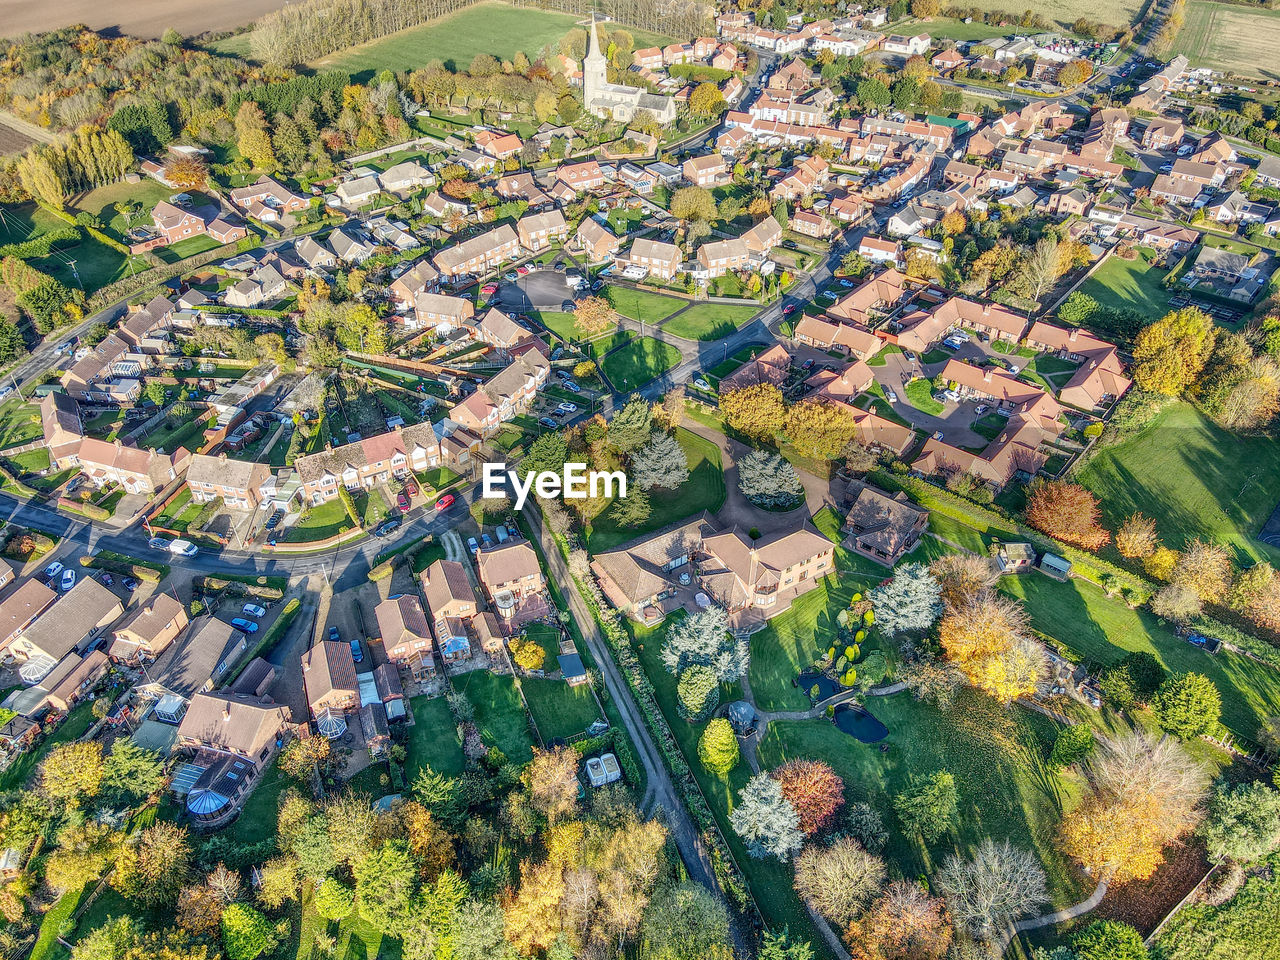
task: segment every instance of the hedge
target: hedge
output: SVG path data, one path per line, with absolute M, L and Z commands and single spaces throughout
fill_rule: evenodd
M 118 558 L 119 555 L 104 556 L 105 551 L 97 555 L 81 557 L 80 564 L 88 568 L 99 569 L 147 582 L 158 583 L 168 572 L 167 568 L 162 572 L 140 563 L 130 562 L 129 558 Z
M 135 275 L 118 280 L 100 289 L 90 298 L 86 307 L 86 314 L 92 314 L 143 291 L 148 291 L 148 296 L 157 291 L 165 281 L 186 273 L 206 264 L 232 256 L 236 252 L 237 244 L 232 243 L 203 252 L 173 264 L 154 267 Z
M 126 245 L 105 233 L 98 228 L 86 225 L 85 229 L 94 239 L 127 257 L 132 255 L 130 248 Z
M 74 243 L 80 241 L 80 234 L 76 225 L 52 231 L 39 237 L 26 241 L 0 246 L 0 258 L 11 256 L 23 260 L 40 258 L 48 255 L 56 243 Z
M 84 516 L 92 520 L 103 521 L 109 519 L 112 515 L 111 511 L 90 502 L 72 500 L 61 496 L 58 501 L 57 506 L 61 509 L 65 509 Z

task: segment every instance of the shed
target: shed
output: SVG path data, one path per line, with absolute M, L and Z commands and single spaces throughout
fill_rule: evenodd
M 744 700 L 739 700 L 730 704 L 727 709 L 727 717 L 735 731 L 739 735 L 746 735 L 754 725 L 756 718 L 756 711 L 752 704 Z
M 566 653 L 558 655 L 557 660 L 565 681 L 572 687 L 586 682 L 587 676 L 580 655 L 576 653 Z
M 1065 581 L 1071 576 L 1072 562 L 1053 554 L 1045 553 L 1040 560 L 1039 570 L 1056 579 Z

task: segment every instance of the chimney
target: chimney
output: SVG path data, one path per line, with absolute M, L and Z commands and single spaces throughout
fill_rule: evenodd
M 992 379 L 993 372 L 993 368 L 987 367 L 983 372 L 983 378 L 985 382 L 990 383 Z
M 230 701 L 224 701 L 223 716 L 223 721 L 226 722 L 230 720 L 231 716 L 230 705 Z
M 1077 338 L 1077 337 L 1080 332 L 1080 328 L 1072 328 L 1068 333 L 1068 342 L 1074 342 Z

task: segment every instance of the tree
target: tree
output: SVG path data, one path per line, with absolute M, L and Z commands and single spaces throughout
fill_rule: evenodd
M 971 683 L 1005 703 L 1034 692 L 1037 683 L 1046 671 L 1047 665 L 1043 649 L 1027 640 L 1028 624 L 1025 612 L 1013 599 L 993 593 L 983 593 L 957 605 L 949 606 L 939 626 L 939 636 L 948 658 L 962 670 Z
M 794 467 L 779 454 L 762 450 L 752 450 L 738 461 L 738 486 L 743 495 L 753 504 L 767 508 L 790 509 L 803 499 L 804 491 Z
M 869 853 L 855 840 L 849 837 L 838 837 L 827 845 L 808 844 L 796 858 L 794 886 L 797 893 L 806 904 L 831 922 L 845 926 L 855 918 L 881 893 L 887 878 L 887 870 L 882 859 Z
M 584 338 L 592 339 L 614 329 L 618 322 L 618 314 L 607 298 L 599 296 L 590 296 L 579 299 L 576 303 L 574 311 L 575 322 L 574 326 L 577 333 Z
M 1206 818 L 1199 831 L 1211 859 L 1216 862 L 1233 861 L 1243 864 L 1253 863 L 1270 854 L 1280 842 L 1280 791 L 1261 782 L 1231 784 L 1221 780 L 1216 784 L 1210 799 Z
M 1172 620 L 1178 623 L 1185 623 L 1201 613 L 1204 601 L 1193 590 L 1179 583 L 1170 583 L 1161 589 L 1150 601 L 1150 606 L 1153 613 L 1160 617 Z
M 704 220 L 709 221 L 716 217 L 717 211 L 714 196 L 705 188 L 697 186 L 689 186 L 678 189 L 672 196 L 669 209 L 672 215 L 682 221 Z
M 757 954 L 757 960 L 814 960 L 814 951 L 809 941 L 791 942 L 788 929 L 784 926 L 780 932 L 765 932 L 763 936 L 760 949 Z
M 1129 924 L 1110 919 L 1094 921 L 1071 937 L 1071 949 L 1078 960 L 1147 960 L 1148 952 L 1141 934 Z
M 1051 750 L 1049 760 L 1050 764 L 1058 768 L 1063 768 L 1079 764 L 1091 754 L 1095 746 L 1094 734 L 1088 725 L 1080 723 L 1060 729 Z
M 925 565 L 920 563 L 909 563 L 896 568 L 893 579 L 869 592 L 868 596 L 875 610 L 876 622 L 880 629 L 891 635 L 903 632 L 924 630 L 933 625 L 942 612 L 941 587 Z
M 279 755 L 278 766 L 285 775 L 296 780 L 305 780 L 313 776 L 316 771 L 327 763 L 331 755 L 331 743 L 327 738 L 320 736 L 304 736 L 293 740 Z
M 1138 513 L 1129 516 L 1116 534 L 1116 547 L 1123 557 L 1134 559 L 1140 559 L 1150 556 L 1159 545 L 1160 541 L 1156 531 L 1156 524 L 1154 520 Z
M 54 889 L 61 892 L 82 887 L 99 879 L 114 861 L 122 838 L 118 832 L 105 825 L 91 820 L 67 825 L 58 833 L 56 850 L 51 853 L 46 861 L 44 874 L 46 882 Z
M 796 758 L 775 769 L 771 774 L 780 784 L 784 795 L 798 815 L 800 828 L 806 836 L 811 836 L 830 825 L 838 812 L 844 805 L 844 782 L 824 761 Z
M 641 489 L 650 490 L 656 487 L 673 491 L 689 479 L 688 458 L 683 448 L 671 434 L 659 432 L 633 456 L 631 463 L 633 478 Z
M 577 772 L 579 760 L 575 751 L 568 747 L 561 746 L 546 750 L 533 750 L 533 759 L 522 774 L 522 780 L 529 791 L 531 805 L 553 825 L 573 813 L 577 808 L 577 795 L 578 789 Z
M 703 887 L 689 880 L 663 891 L 655 896 L 644 916 L 641 932 L 648 960 L 730 960 L 732 952 L 729 942 L 729 921 L 724 905 Z
M 117 738 L 103 764 L 102 771 L 102 791 L 110 797 L 136 800 L 151 796 L 162 788 L 165 782 L 164 767 L 158 754 L 140 747 L 130 738 Z
M 1061 274 L 1061 260 L 1058 249 L 1059 242 L 1053 234 L 1045 233 L 1036 244 L 1030 255 L 1022 261 L 1022 277 L 1029 299 L 1038 302 L 1044 294 L 1048 292 Z
M 1205 792 L 1204 773 L 1175 739 L 1154 740 L 1139 730 L 1100 742 L 1089 764 L 1090 773 L 1083 801 L 1063 820 L 1059 840 L 1064 851 L 1100 877 L 1109 877 L 1113 883 L 1149 878 L 1162 861 L 1163 847 L 1195 826 L 1199 820 L 1199 808 Z
M 182 190 L 202 190 L 206 187 L 208 178 L 208 171 L 204 163 L 195 155 L 182 155 L 169 162 L 166 166 L 164 175 L 169 181 Z
M 937 888 L 944 896 L 953 919 L 975 937 L 989 941 L 1019 918 L 1048 900 L 1045 873 L 1035 856 L 1008 843 L 984 839 L 969 860 L 953 854 L 945 862 L 935 878 Z
M 753 439 L 764 439 L 778 436 L 782 431 L 786 418 L 786 406 L 780 389 L 772 383 L 762 383 L 726 391 L 720 396 L 720 409 L 729 427 Z
M 1195 539 L 1187 545 L 1173 573 L 1172 582 L 1193 591 L 1203 602 L 1217 602 L 1225 596 L 1230 585 L 1232 576 L 1231 556 L 1223 546 Z
M 949 554 L 934 561 L 930 566 L 930 572 L 940 585 L 942 602 L 948 606 L 959 607 L 991 589 L 999 578 L 999 572 L 993 563 L 985 557 L 967 554 Z
M 838 457 L 847 444 L 858 435 L 858 428 L 851 415 L 843 406 L 818 400 L 805 400 L 792 407 L 788 413 L 785 428 L 788 439 L 803 452 L 811 456 L 828 460 Z
M 81 799 L 96 797 L 101 790 L 104 773 L 101 742 L 93 741 L 62 744 L 51 750 L 40 764 L 40 786 L 43 793 L 52 800 L 76 807 Z
M 527 671 L 542 670 L 545 662 L 545 649 L 536 639 L 525 636 L 514 636 L 507 640 L 513 662 L 518 666 Z
M 159 821 L 140 832 L 138 842 L 122 846 L 111 883 L 125 895 L 152 906 L 172 903 L 189 878 L 191 866 L 191 856 L 186 829 L 166 821 Z
M 894 808 L 905 830 L 917 832 L 926 842 L 934 842 L 950 827 L 956 811 L 958 797 L 953 776 L 948 771 L 937 771 L 925 777 L 912 775 L 908 786 L 893 799 Z
M 1261 627 L 1272 630 L 1280 630 L 1280 578 L 1270 564 L 1263 561 L 1240 572 L 1227 598 L 1228 605 L 1248 618 Z
M 505 907 L 506 938 L 523 955 L 532 955 L 535 951 L 546 950 L 554 942 L 559 931 L 559 906 L 565 895 L 565 883 L 563 867 L 553 862 L 537 864 L 525 860 L 520 867 L 521 879 L 518 894 Z
M 611 514 L 611 519 L 621 527 L 636 527 L 646 522 L 651 517 L 652 507 L 648 492 L 642 487 L 637 486 L 633 489 L 629 489 L 627 496 L 616 500 L 614 508 Z
M 746 673 L 749 662 L 749 646 L 746 638 L 736 638 L 729 633 L 728 615 L 723 608 L 713 605 L 697 613 L 681 620 L 669 628 L 661 652 L 661 658 L 668 671 L 677 677 L 695 663 L 710 668 L 720 683 L 730 683 L 739 679 Z
M 765 772 L 752 777 L 739 794 L 739 802 L 730 815 L 730 824 L 746 846 L 750 856 L 759 859 L 775 857 L 785 862 L 804 845 L 804 836 L 799 827 L 799 816 L 784 795 L 780 784 Z
M 677 702 L 681 715 L 691 722 L 699 722 L 707 718 L 719 704 L 719 681 L 710 667 L 698 663 L 690 666 L 681 673 L 677 686 Z
M 241 154 L 259 169 L 268 170 L 275 169 L 276 159 L 263 112 L 256 102 L 246 99 L 241 103 L 235 118 L 237 146 Z
M 1060 481 L 1049 481 L 1030 485 L 1026 513 L 1027 524 L 1059 540 L 1087 550 L 1098 550 L 1110 540 L 1110 534 L 1099 525 L 1100 511 L 1096 497 L 1082 485 Z
M 1140 389 L 1177 397 L 1196 382 L 1212 351 L 1215 339 L 1215 329 L 1212 319 L 1196 307 L 1187 307 L 1169 313 L 1162 319 L 1142 329 L 1136 339 L 1134 349 L 1133 380 Z
M 867 914 L 850 924 L 844 939 L 854 960 L 940 960 L 947 954 L 952 938 L 952 928 L 941 898 L 929 898 L 922 885 L 912 882 L 898 881 L 890 884 L 881 898 Z
M 740 755 L 737 739 L 728 720 L 721 718 L 715 718 L 709 722 L 699 739 L 698 746 L 698 756 L 704 767 L 711 773 L 723 779 L 727 778 L 728 774 L 738 762 Z
M 1150 705 L 1160 728 L 1184 741 L 1196 738 L 1217 723 L 1221 715 L 1221 696 L 1213 681 L 1201 674 L 1186 672 L 1172 675 L 1161 684 Z
M 608 439 L 610 444 L 621 453 L 629 453 L 639 448 L 649 440 L 652 427 L 652 412 L 650 404 L 640 396 L 633 396 L 616 416 L 608 424 Z
M 1149 652 L 1136 652 L 1127 655 L 1118 662 L 1107 667 L 1100 673 L 1099 684 L 1106 699 L 1118 709 L 1129 709 L 1136 705 L 1146 705 L 1164 680 L 1165 672 L 1157 659 Z
M 696 116 L 707 118 L 717 115 L 725 109 L 725 99 L 717 85 L 710 82 L 703 82 L 696 87 L 689 98 L 689 110 Z
M 252 960 L 267 950 L 274 940 L 272 925 L 262 913 L 247 904 L 233 903 L 224 910 L 221 918 L 222 938 L 228 960 Z
M 356 863 L 353 871 L 355 880 L 355 907 L 361 917 L 376 929 L 392 935 L 398 935 L 404 930 L 416 907 L 417 869 L 407 850 L 407 845 L 402 840 L 391 840 L 368 852 Z

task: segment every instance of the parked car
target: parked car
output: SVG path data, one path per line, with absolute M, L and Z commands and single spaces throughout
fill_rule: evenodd
M 353 662 L 360 663 L 364 660 L 362 646 L 358 638 L 353 638 L 350 642 L 350 646 Z
M 110 573 L 103 572 L 99 580 L 105 585 L 110 586 L 114 584 L 114 579 Z
M 60 562 L 55 561 L 46 567 L 43 574 L 50 580 L 57 578 L 62 572 L 65 566 Z
M 332 642 L 340 642 L 341 639 L 339 629 L 335 626 L 330 626 L 328 630 L 327 639 Z
M 548 416 L 539 417 L 539 424 L 550 429 L 554 429 L 558 427 L 560 423 Z
M 581 392 L 581 387 L 573 380 L 566 379 L 562 382 L 563 387 L 571 392 L 576 394 Z
M 408 512 L 411 506 L 411 500 L 407 493 L 401 491 L 397 496 L 397 507 L 403 512 Z
M 385 520 L 376 527 L 374 531 L 375 537 L 384 537 L 400 527 L 402 521 L 396 517 Z
M 418 487 L 412 478 L 407 478 L 403 484 L 403 491 L 411 497 L 418 495 Z
M 1018 364 L 1010 364 L 1008 368 L 1009 372 L 1016 375 L 1020 372 L 1021 368 Z
M 578 408 L 575 403 L 565 401 L 567 402 L 562 402 L 557 405 L 557 410 L 567 414 L 577 413 Z
M 60 584 L 61 588 L 64 592 L 68 591 L 74 587 L 76 580 L 76 572 L 72 569 L 65 569 L 62 573 Z
M 478 540 L 474 536 L 468 538 L 467 544 L 469 552 L 473 554 L 475 553 L 479 546 Z
M 480 291 L 482 295 L 487 297 L 497 292 L 498 288 L 498 284 L 494 282 L 490 282 L 483 286 Z
M 898 396 L 895 391 L 889 388 L 885 388 L 885 395 L 889 402 L 894 403 L 898 402 Z
M 783 307 L 782 312 L 782 316 L 788 316 L 795 311 L 796 307 L 795 304 L 788 304 Z
M 509 271 L 503 275 L 503 279 L 509 282 L 515 283 L 519 279 L 519 275 L 513 271 Z
M 121 584 L 126 590 L 132 593 L 137 590 L 140 585 L 138 581 L 132 578 L 127 577 L 121 580 Z
M 1173 168 L 1173 164 L 1170 162 L 1166 162 L 1160 166 L 1159 170 L 1163 173 L 1167 173 L 1171 172 Z
M 442 512 L 452 506 L 455 502 L 455 498 L 453 494 L 446 494 L 437 501 L 435 505 L 436 512 Z
M 168 548 L 170 553 L 180 556 L 187 557 L 194 557 L 198 552 L 198 548 L 195 544 L 188 540 L 182 539 L 178 539 L 169 543 Z
M 986 413 L 989 408 L 987 404 L 978 404 L 974 410 L 974 414 L 980 416 Z
M 242 607 L 242 613 L 247 616 L 259 619 L 266 615 L 266 610 L 263 606 L 249 602 L 251 603 L 245 603 Z
M 944 433 L 941 431 L 936 431 L 933 435 L 933 439 L 939 441 L 944 441 Z
M 483 549 L 488 550 L 493 547 L 493 541 L 489 534 L 485 533 L 481 535 L 481 541 Z
M 148 542 L 149 549 L 167 551 L 169 548 L 170 541 L 164 538 L 158 537 L 153 537 Z
M 528 275 L 530 271 L 527 266 L 522 265 L 516 269 L 516 273 L 520 276 L 524 276 Z
M 854 285 L 853 281 L 843 278 L 838 280 L 841 287 L 848 288 L 852 288 Z
M 705 378 L 699 377 L 693 380 L 693 385 L 701 390 L 708 391 L 712 389 L 708 381 Z
M 233 627 L 247 634 L 253 634 L 258 631 L 259 625 L 253 621 L 237 617 L 239 618 L 233 618 L 230 622 Z

